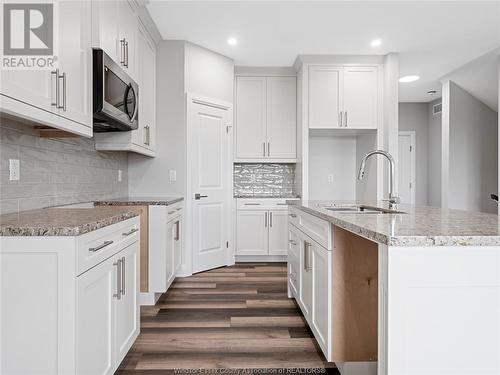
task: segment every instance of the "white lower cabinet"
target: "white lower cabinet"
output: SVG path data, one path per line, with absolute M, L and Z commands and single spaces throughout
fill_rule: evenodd
M 325 248 L 292 224 L 289 224 L 288 269 L 289 294 L 297 300 L 302 312 L 322 350 L 327 360 L 332 361 L 332 290 L 333 286 L 332 277 L 333 270 L 332 251 Z
M 90 375 L 113 374 L 139 334 L 139 221 L 136 217 L 78 236 L 39 236 L 0 237 L 0 272 L 2 279 L 0 286 L 0 304 L 2 308 L 2 319 L 0 323 L 2 341 L 10 344 L 0 346 L 0 374 L 67 374 Z
M 268 198 L 255 199 L 247 198 L 237 199 L 236 218 L 236 256 L 263 256 L 267 257 L 276 256 L 286 256 L 288 252 L 288 217 L 286 199 Z

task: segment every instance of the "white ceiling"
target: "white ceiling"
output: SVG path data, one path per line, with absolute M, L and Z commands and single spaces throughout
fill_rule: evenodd
M 181 1 L 150 0 L 147 7 L 163 38 L 188 40 L 234 59 L 236 65 L 247 66 L 291 66 L 298 54 L 385 54 L 397 51 L 400 55 L 400 75 L 417 74 L 422 78 L 414 83 L 400 84 L 400 101 L 428 101 L 436 98 L 426 94 L 429 89 L 439 89 L 439 79 L 451 71 L 500 46 L 500 1 L 479 2 L 475 1 L 305 1 Z M 384 43 L 378 48 L 370 47 L 370 41 L 380 37 Z M 231 36 L 238 38 L 237 46 L 229 46 L 226 41 Z

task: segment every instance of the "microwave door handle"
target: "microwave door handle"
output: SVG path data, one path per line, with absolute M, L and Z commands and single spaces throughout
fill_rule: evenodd
M 135 100 L 135 104 L 134 113 L 131 119 L 131 122 L 134 122 L 138 112 L 138 104 L 139 106 L 138 99 L 138 94 L 133 90 Z

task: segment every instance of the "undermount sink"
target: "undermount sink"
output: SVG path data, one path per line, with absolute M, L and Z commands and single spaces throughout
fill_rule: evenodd
M 340 206 L 323 206 L 321 207 L 329 211 L 340 213 L 365 214 L 401 214 L 405 213 L 400 211 L 394 210 L 381 208 L 362 205 L 344 205 Z

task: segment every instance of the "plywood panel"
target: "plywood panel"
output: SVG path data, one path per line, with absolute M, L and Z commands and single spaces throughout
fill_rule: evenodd
M 378 244 L 334 226 L 334 242 L 333 265 L 334 272 L 333 305 L 333 359 L 338 362 L 377 361 L 377 317 L 378 295 Z

